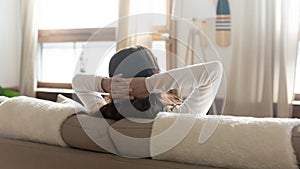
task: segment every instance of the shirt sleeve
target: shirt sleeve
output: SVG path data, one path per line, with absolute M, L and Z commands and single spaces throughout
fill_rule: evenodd
M 77 95 L 84 105 L 90 112 L 87 113 L 93 113 L 99 111 L 100 106 L 105 104 L 106 103 L 104 99 L 101 94 L 101 92 L 104 93 L 104 91 L 101 86 L 101 82 L 103 78 L 103 77 L 92 75 L 78 74 L 73 77 L 72 82 L 72 86 L 75 91 Z
M 189 96 L 186 98 L 182 104 L 174 107 L 167 106 L 164 111 L 170 111 L 178 113 L 193 113 L 206 114 L 211 106 L 214 100 L 220 84 L 222 78 L 223 72 L 223 68 L 221 62 L 215 61 L 211 62 L 196 64 L 189 66 L 170 70 L 163 73 L 157 74 L 150 77 L 146 78 L 145 83 L 146 83 L 146 87 L 149 93 L 154 92 L 166 91 L 171 89 L 184 88 L 191 88 L 193 89 Z

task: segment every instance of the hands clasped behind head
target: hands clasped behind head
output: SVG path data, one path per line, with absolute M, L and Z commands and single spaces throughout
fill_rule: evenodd
M 115 103 L 122 102 L 124 100 L 128 99 L 133 100 L 134 98 L 134 97 L 130 95 L 130 91 L 132 91 L 130 84 L 132 80 L 132 78 L 122 78 L 122 74 L 118 74 L 118 75 L 112 77 L 111 80 L 111 90 L 110 92 L 111 96 Z
M 117 75 L 111 78 L 111 90 L 110 92 L 111 96 L 115 103 L 119 102 L 123 100 L 128 99 L 132 100 L 135 98 L 146 98 L 149 94 L 146 88 L 145 82 L 145 78 L 141 77 L 135 78 L 122 78 L 122 75 L 120 74 Z

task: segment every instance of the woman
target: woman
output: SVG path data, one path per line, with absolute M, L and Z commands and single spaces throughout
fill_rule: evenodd
M 73 87 L 86 108 L 93 112 L 100 112 L 104 117 L 118 120 L 125 117 L 154 118 L 158 112 L 165 111 L 170 111 L 180 113 L 197 113 L 206 114 L 214 99 L 219 86 L 222 75 L 222 65 L 218 62 L 214 62 L 198 64 L 172 70 L 162 73 L 160 73 L 156 58 L 149 49 L 141 46 L 137 46 L 120 50 L 111 59 L 109 65 L 109 78 L 100 77 L 100 76 L 78 74 L 73 79 Z M 173 89 L 186 88 L 194 88 L 189 96 L 182 102 L 174 95 L 167 91 Z M 103 98 L 99 92 L 106 92 L 111 94 L 111 100 L 107 103 Z

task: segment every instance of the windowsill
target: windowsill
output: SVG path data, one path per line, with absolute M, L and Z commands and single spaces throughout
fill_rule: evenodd
M 292 102 L 292 105 L 295 106 L 300 106 L 300 100 L 296 100 Z
M 37 88 L 36 91 L 37 92 L 53 93 L 57 93 L 72 94 L 76 92 L 72 89 L 68 89 L 56 88 Z
M 56 88 L 47 88 L 41 87 L 43 88 L 37 88 L 36 91 L 36 98 L 47 100 L 53 101 L 56 102 L 57 100 L 57 95 L 61 94 L 69 98 L 74 99 L 75 99 L 76 95 L 74 90 L 70 89 Z
M 300 101 L 300 94 L 298 93 L 296 93 L 295 96 L 295 101 Z
M 298 118 L 300 118 L 300 100 L 296 100 L 292 102 L 293 108 L 293 117 Z

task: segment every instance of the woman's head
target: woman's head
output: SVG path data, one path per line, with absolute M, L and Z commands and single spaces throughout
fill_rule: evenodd
M 153 75 L 154 74 L 159 73 L 159 69 L 156 57 L 153 54 L 149 49 L 142 46 L 134 46 L 136 47 L 131 47 L 123 49 L 117 52 L 111 59 L 109 65 L 109 76 L 111 77 L 118 74 L 122 73 L 124 78 L 141 77 L 148 77 Z
M 149 77 L 157 73 L 160 71 L 158 66 L 157 59 L 149 49 L 141 46 L 136 46 L 123 49 L 117 52 L 111 59 L 109 65 L 109 76 L 112 77 L 118 74 L 123 74 L 122 78 L 145 77 Z M 158 112 L 162 110 L 165 105 L 173 105 L 178 103 L 178 99 L 174 95 L 163 93 L 151 93 L 148 98 L 141 99 L 137 99 L 131 100 L 131 105 L 127 105 L 126 103 L 118 103 L 117 108 L 113 100 L 109 103 L 101 108 L 100 111 L 103 117 L 108 118 L 116 119 L 117 120 L 126 117 L 154 118 Z M 121 109 L 124 113 L 120 114 L 118 109 Z M 131 109 L 133 105 L 134 109 Z

